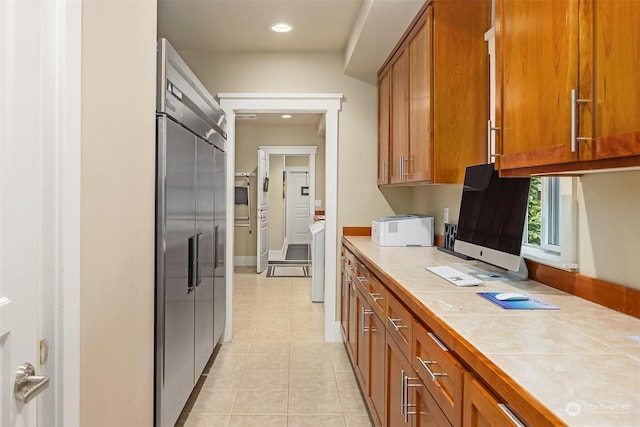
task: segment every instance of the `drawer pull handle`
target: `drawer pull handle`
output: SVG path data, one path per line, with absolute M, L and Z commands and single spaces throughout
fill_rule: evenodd
M 432 339 L 443 351 L 448 352 L 449 350 L 433 333 L 429 332 L 428 333 L 428 334 Z
M 417 359 L 423 368 L 430 377 L 432 381 L 437 381 L 437 377 L 440 376 L 447 376 L 447 373 L 432 372 L 428 366 L 430 364 L 437 364 L 437 362 L 435 361 L 424 361 L 421 357 L 417 357 Z
M 384 300 L 384 298 L 379 295 L 381 294 L 377 293 L 369 293 L 369 294 L 375 303 L 376 302 L 382 300 Z
M 367 278 L 364 276 L 358 276 L 357 279 L 360 283 L 365 283 L 367 282 Z
M 388 320 L 389 322 L 393 327 L 396 331 L 396 332 L 400 332 L 399 329 L 405 329 L 408 327 L 405 325 L 399 325 L 395 323 L 397 322 L 399 322 L 403 319 L 397 319 L 399 318 L 393 319 L 388 317 Z
M 500 403 L 499 402 L 498 406 L 513 423 L 518 427 L 525 427 L 525 426 L 504 404 Z

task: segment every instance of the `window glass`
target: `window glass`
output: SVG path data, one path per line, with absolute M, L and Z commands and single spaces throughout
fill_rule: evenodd
M 528 201 L 526 232 L 523 238 L 522 254 L 526 257 L 545 263 L 567 269 L 575 270 L 578 266 L 575 262 L 575 236 L 576 222 L 574 190 L 575 184 L 575 179 L 570 177 L 532 177 Z

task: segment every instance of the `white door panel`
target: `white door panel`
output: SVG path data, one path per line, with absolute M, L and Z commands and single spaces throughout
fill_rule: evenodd
M 309 244 L 310 209 L 309 192 L 310 181 L 308 167 L 288 167 L 286 175 L 286 224 L 287 236 L 289 244 Z
M 55 349 L 53 296 L 57 285 L 56 279 L 61 273 L 59 249 L 59 225 L 61 221 L 59 167 L 57 160 L 61 149 L 57 136 L 62 123 L 58 90 L 64 70 L 64 56 L 57 57 L 57 48 L 63 35 L 64 3 L 37 1 L 33 2 L 2 0 L 0 6 L 0 426 L 30 427 L 55 424 L 53 388 L 43 377 L 36 389 L 37 378 L 33 378 L 33 392 L 19 400 L 14 393 L 16 371 L 27 362 L 35 368 L 32 376 L 46 372 L 53 376 L 54 352 L 40 351 L 40 340 L 46 338 L 43 344 Z

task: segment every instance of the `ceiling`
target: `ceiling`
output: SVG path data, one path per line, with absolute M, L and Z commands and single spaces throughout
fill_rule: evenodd
M 169 39 L 176 49 L 209 52 L 342 52 L 345 56 L 345 73 L 374 83 L 376 73 L 425 0 L 158 0 L 158 35 Z M 271 24 L 284 21 L 294 25 L 294 31 L 286 34 L 273 33 L 268 29 Z

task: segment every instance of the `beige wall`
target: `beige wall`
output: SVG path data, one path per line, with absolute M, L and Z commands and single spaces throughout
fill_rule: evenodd
M 154 311 L 154 231 L 155 121 L 156 1 L 105 2 L 84 0 L 82 7 L 82 115 L 80 349 L 80 424 L 84 426 L 151 426 L 153 421 Z
M 226 92 L 283 93 L 340 93 L 344 94 L 339 120 L 339 132 L 338 165 L 327 164 L 327 173 L 338 173 L 338 216 L 337 221 L 340 233 L 343 225 L 370 225 L 371 218 L 394 213 L 393 204 L 410 207 L 410 199 L 396 196 L 412 194 L 409 189 L 392 189 L 389 196 L 379 191 L 376 184 L 377 144 L 377 90 L 375 86 L 345 75 L 343 69 L 343 55 L 339 53 L 296 54 L 292 53 L 226 53 L 215 56 L 194 52 L 181 52 L 182 56 L 212 93 Z
M 318 146 L 316 157 L 316 199 L 324 200 L 325 176 L 325 144 L 324 137 L 318 136 L 316 125 L 278 125 L 270 124 L 258 125 L 238 121 L 236 127 L 236 149 L 235 172 L 250 172 L 257 173 L 257 146 Z M 276 204 L 272 212 L 271 207 L 272 198 L 279 194 L 281 204 L 282 198 L 282 171 L 285 166 L 282 162 L 278 178 L 270 175 L 270 189 L 269 193 L 270 211 L 269 248 L 273 250 L 280 249 L 273 247 L 278 237 L 283 235 L 285 229 L 279 230 L 280 224 L 284 224 L 284 208 L 279 209 L 280 205 Z M 235 240 L 234 256 L 249 257 L 256 257 L 257 245 L 257 232 L 248 233 L 248 228 L 236 227 L 234 232 Z M 257 226 L 256 215 L 257 200 L 256 179 L 252 178 L 253 185 L 251 194 L 252 214 L 252 226 L 255 231 Z M 270 156 L 270 167 L 272 160 L 282 156 Z M 236 207 L 237 212 L 243 211 L 241 207 Z M 303 162 L 308 165 L 308 158 Z M 289 162 L 294 161 L 292 157 Z M 273 223 L 275 228 L 271 229 Z
M 627 171 L 586 174 L 578 179 L 577 199 L 578 209 L 578 260 L 581 274 L 597 278 L 640 290 L 640 210 L 640 171 Z M 456 223 L 458 218 L 462 189 L 461 185 L 420 186 L 413 189 L 413 212 L 435 216 L 436 234 L 443 234 L 443 209 L 448 206 L 450 221 Z
M 579 226 L 578 241 L 578 254 L 581 274 L 634 288 L 640 290 L 640 170 L 623 172 L 591 174 L 582 176 L 579 180 L 578 191 L 578 222 Z

